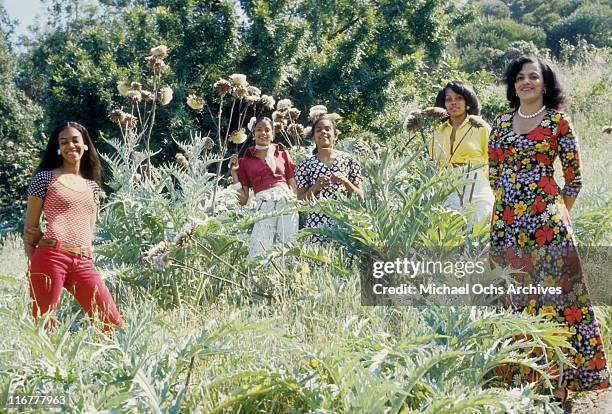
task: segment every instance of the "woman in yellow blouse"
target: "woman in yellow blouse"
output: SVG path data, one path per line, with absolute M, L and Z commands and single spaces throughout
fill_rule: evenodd
M 464 186 L 459 187 L 447 200 L 445 205 L 458 211 L 473 210 L 473 215 L 470 220 L 473 225 L 491 217 L 494 199 L 487 177 L 488 153 L 488 139 L 491 129 L 489 125 L 479 117 L 480 111 L 480 104 L 473 90 L 468 86 L 459 81 L 451 81 L 440 90 L 435 101 L 435 106 L 443 108 L 448 112 L 449 116 L 435 131 L 432 143 L 429 149 L 430 157 L 442 168 L 460 168 L 466 171 L 471 182 Z

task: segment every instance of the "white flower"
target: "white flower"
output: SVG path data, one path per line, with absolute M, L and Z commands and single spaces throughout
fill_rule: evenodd
M 342 117 L 339 114 L 335 113 L 330 113 L 325 115 L 325 118 L 330 120 L 336 124 L 340 123 L 342 121 Z
M 163 45 L 160 45 L 151 49 L 150 50 L 150 54 L 153 56 L 164 58 L 168 56 L 168 50 L 167 46 Z
M 292 107 L 293 105 L 292 101 L 289 99 L 282 99 L 278 101 L 277 106 L 277 110 L 279 111 L 283 111 L 288 109 Z
M 233 132 L 229 138 L 229 141 L 233 143 L 238 145 L 243 143 L 247 140 L 247 136 L 244 130 L 245 129 L 238 129 L 240 130 Z
M 196 110 L 200 110 L 204 108 L 205 104 L 205 103 L 204 99 L 195 95 L 191 94 L 187 96 L 187 105 L 192 109 Z
M 316 120 L 327 113 L 327 109 L 326 106 L 322 105 L 316 105 L 312 107 L 311 107 L 309 111 L 309 120 L 314 121 Z
M 233 74 L 228 77 L 234 86 L 242 86 L 246 87 L 248 85 L 246 75 L 242 74 Z
M 264 107 L 268 109 L 273 109 L 275 105 L 275 99 L 272 97 L 268 95 L 262 95 L 261 98 L 261 102 Z
M 128 91 L 130 90 L 130 86 L 124 81 L 118 81 L 117 84 L 117 89 L 119 93 L 121 96 L 125 96 Z
M 165 86 L 159 90 L 159 96 L 160 104 L 163 106 L 169 104 L 173 97 L 173 90 L 169 86 Z
M 251 85 L 247 87 L 247 92 L 248 90 L 249 95 L 251 95 L 259 97 L 261 94 L 261 90 L 258 88 L 254 86 Z
M 250 131 L 252 131 L 255 125 L 255 123 L 257 119 L 256 117 L 251 117 L 247 125 L 247 129 Z

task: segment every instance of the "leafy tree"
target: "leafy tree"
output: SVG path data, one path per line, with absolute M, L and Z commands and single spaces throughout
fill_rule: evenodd
M 465 70 L 472 71 L 484 68 L 495 71 L 499 71 L 503 69 L 508 61 L 522 54 L 537 54 L 539 50 L 545 47 L 546 41 L 546 35 L 542 29 L 518 23 L 509 19 L 500 20 L 492 19 L 485 19 L 465 26 L 457 34 L 455 53 L 462 56 L 462 66 Z
M 560 50 L 559 40 L 565 39 L 575 46 L 580 38 L 597 47 L 608 47 L 612 46 L 612 29 L 610 25 L 612 18 L 612 6 L 603 4 L 600 5 L 590 5 L 582 7 L 574 11 L 568 18 L 557 21 L 550 29 L 547 41 L 548 46 L 556 55 Z
M 499 19 L 509 19 L 511 16 L 510 8 L 508 6 L 504 1 L 500 0 L 476 0 L 469 3 L 472 5 L 478 7 L 480 11 L 484 16 Z
M 15 83 L 15 63 L 8 40 L 9 35 L 12 31 L 13 25 L 0 4 L 0 88 L 1 92 L 0 97 L 0 231 L 15 226 L 18 221 L 22 219 L 26 196 L 26 187 L 34 167 L 38 153 L 38 149 L 33 139 L 41 113 L 40 108 L 28 99 Z
M 251 0 L 240 2 L 252 24 L 245 29 L 245 47 L 249 48 L 242 62 L 257 73 L 271 71 L 273 86 L 293 98 L 304 110 L 313 104 L 322 103 L 341 111 L 351 129 L 367 127 L 383 109 L 388 99 L 385 91 L 390 82 L 404 71 L 413 69 L 415 60 L 425 60 L 435 63 L 439 61 L 447 44 L 453 37 L 455 28 L 471 18 L 470 10 L 459 8 L 454 1 L 428 0 L 407 6 L 405 2 L 394 0 L 379 1 L 374 8 L 370 1 L 328 0 L 324 1 L 304 0 L 299 2 L 277 1 L 269 2 Z

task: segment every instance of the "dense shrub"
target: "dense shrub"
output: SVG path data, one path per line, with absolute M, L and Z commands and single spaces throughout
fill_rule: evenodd
M 612 27 L 609 22 L 612 21 L 612 7 L 605 4 L 582 7 L 574 11 L 568 18 L 557 21 L 550 29 L 547 40 L 547 45 L 556 54 L 560 52 L 560 40 L 564 39 L 572 44 L 576 45 L 579 40 L 583 39 L 589 43 L 599 47 L 608 47 L 612 46 Z

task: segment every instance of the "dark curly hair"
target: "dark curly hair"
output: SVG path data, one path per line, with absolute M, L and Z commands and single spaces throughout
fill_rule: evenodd
M 538 57 L 530 56 L 522 56 L 509 63 L 505 71 L 504 82 L 507 85 L 506 90 L 506 94 L 510 107 L 517 108 L 520 106 L 520 101 L 516 93 L 515 85 L 516 79 L 524 64 L 528 63 L 532 63 L 539 66 L 542 74 L 545 88 L 543 98 L 543 102 L 546 107 L 550 109 L 561 109 L 567 100 L 567 97 L 561 83 L 557 72 L 549 61 Z
M 445 104 L 446 92 L 449 87 L 454 92 L 462 96 L 465 100 L 468 114 L 473 115 L 480 115 L 481 106 L 475 93 L 471 87 L 458 80 L 454 80 L 449 82 L 442 88 L 438 91 L 434 106 L 446 109 Z
M 57 154 L 59 147 L 59 135 L 65 128 L 73 128 L 79 131 L 82 136 L 84 144 L 89 148 L 84 154 L 81 160 L 80 167 L 80 174 L 85 178 L 95 181 L 98 185 L 102 185 L 101 181 L 102 169 L 99 157 L 88 132 L 86 128 L 77 122 L 68 121 L 61 124 L 54 129 L 51 134 L 40 163 L 35 172 L 45 171 L 49 171 L 59 167 L 63 164 L 63 160 L 62 156 Z

